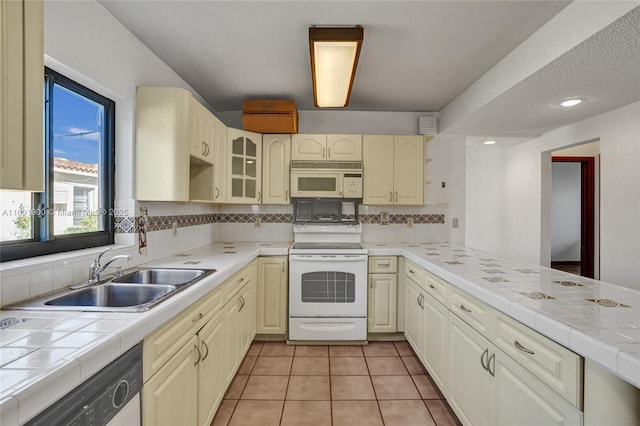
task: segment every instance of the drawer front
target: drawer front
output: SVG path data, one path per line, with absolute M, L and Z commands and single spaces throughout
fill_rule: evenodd
M 224 303 L 225 304 L 235 296 L 252 278 L 255 274 L 257 270 L 257 263 L 258 262 L 254 261 L 235 274 L 225 282 L 226 291 Z
M 580 408 L 582 383 L 582 358 L 578 355 L 544 336 L 501 313 L 496 313 L 494 325 L 494 342 L 497 346 L 550 387 L 559 393 L 576 407 Z
M 397 257 L 393 256 L 377 256 L 373 257 L 369 257 L 369 273 L 397 273 Z
M 450 284 L 436 276 L 425 270 L 423 276 L 426 292 L 428 293 L 443 305 L 448 306 L 449 294 L 449 290 Z
M 490 338 L 491 324 L 492 308 L 480 301 L 474 297 L 452 287 L 449 306 L 450 310 L 487 338 Z
M 206 323 L 205 314 L 202 308 L 203 302 L 199 302 L 196 306 L 189 308 L 149 337 L 144 340 L 143 347 L 143 381 L 145 382 L 153 376 L 188 340 L 192 338 L 197 330 Z
M 423 277 L 423 269 L 410 261 L 405 259 L 405 275 L 413 281 L 422 288 L 424 288 Z

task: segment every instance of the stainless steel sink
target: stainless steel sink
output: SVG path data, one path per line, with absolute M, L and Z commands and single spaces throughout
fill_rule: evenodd
M 209 270 L 197 269 L 180 269 L 158 268 L 149 268 L 147 269 L 142 269 L 112 280 L 113 283 L 126 283 L 135 284 L 158 285 L 170 285 L 179 287 L 184 286 L 206 274 Z
M 76 290 L 65 290 L 57 295 L 38 298 L 27 303 L 7 307 L 7 309 L 42 310 L 89 311 L 124 312 L 139 312 L 147 310 L 194 284 L 209 275 L 215 272 L 215 269 L 148 268 L 139 268 L 134 271 L 117 278 Z
M 46 302 L 45 305 L 54 306 L 71 306 L 118 307 L 128 307 L 144 305 L 148 304 L 176 290 L 176 286 L 164 285 L 139 285 L 135 286 L 120 284 L 104 284 L 82 289 L 73 293 L 55 298 Z

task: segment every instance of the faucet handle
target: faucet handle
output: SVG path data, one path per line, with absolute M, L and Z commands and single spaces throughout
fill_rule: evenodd
M 105 253 L 106 253 L 112 249 L 111 247 L 107 247 L 99 253 L 97 257 L 95 258 L 94 263 L 97 266 L 101 265 L 100 264 L 101 259 Z

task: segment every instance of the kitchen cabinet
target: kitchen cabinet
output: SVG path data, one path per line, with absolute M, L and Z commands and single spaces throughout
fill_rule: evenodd
M 257 289 L 257 334 L 286 334 L 287 327 L 288 285 L 288 260 L 286 256 L 270 256 L 258 258 Z
M 395 333 L 397 330 L 397 258 L 394 256 L 377 256 L 375 257 L 369 257 L 369 268 L 368 311 L 367 315 L 368 321 L 368 333 Z
M 214 162 L 213 201 L 216 203 L 226 203 L 227 199 L 227 183 L 228 179 L 227 172 L 227 148 L 228 130 L 226 125 L 220 121 L 217 117 L 213 116 L 214 135 L 213 136 Z
M 424 174 L 425 168 L 424 145 L 424 137 L 420 135 L 393 136 L 389 135 L 363 135 L 363 161 L 364 171 L 363 194 L 363 204 L 376 205 L 424 205 Z
M 138 87 L 137 92 L 136 129 L 136 198 L 140 200 L 159 201 L 199 201 L 210 202 L 214 201 L 214 177 L 213 154 L 211 148 L 214 139 L 215 127 L 212 115 L 192 97 L 191 93 L 184 89 L 171 87 Z
M 143 385 L 142 393 L 144 425 L 196 424 L 209 426 L 225 391 L 235 374 L 255 335 L 256 285 L 256 262 L 254 261 L 173 320 L 145 339 L 143 349 Z
M 408 342 L 411 346 L 418 358 L 422 358 L 423 339 L 425 326 L 424 313 L 422 302 L 424 295 L 420 286 L 412 279 L 405 280 L 405 324 L 404 335 Z
M 262 135 L 257 133 L 245 131 L 239 129 L 229 128 L 227 136 L 228 140 L 227 151 L 227 173 L 228 177 L 227 188 L 227 202 L 241 204 L 258 204 L 261 202 L 262 158 Z
M 290 180 L 289 176 L 291 155 L 291 135 L 264 134 L 262 144 L 262 194 L 263 192 L 262 204 L 290 204 Z
M 296 134 L 292 136 L 292 151 L 291 160 L 332 161 L 362 161 L 362 135 L 333 134 L 329 135 L 313 134 Z
M 196 350 L 198 337 L 193 334 L 180 350 L 170 358 L 164 367 L 147 382 L 143 385 L 142 394 L 142 420 L 144 425 L 162 425 L 171 426 L 179 424 L 192 425 L 198 424 L 198 370 L 193 366 L 197 363 L 198 355 Z
M 421 269 L 422 278 L 424 282 L 425 296 L 423 297 L 424 319 L 426 326 L 424 327 L 422 355 L 421 360 L 436 384 L 442 392 L 446 391 L 448 381 L 447 376 L 447 366 L 449 355 L 449 348 L 447 340 L 449 310 L 447 308 L 450 296 L 450 285 L 428 271 Z
M 33 191 L 44 191 L 44 184 L 43 92 L 44 52 L 44 13 L 43 0 L 16 0 L 0 2 L 0 81 L 0 167 L 0 179 L 1 189 Z
M 483 336 L 455 315 L 449 315 L 449 339 L 450 351 L 449 386 L 446 398 L 463 425 L 493 424 L 506 426 L 515 424 L 534 425 L 581 425 L 581 414 L 579 409 L 557 394 L 540 380 L 492 344 Z
M 190 140 L 191 144 L 190 149 L 190 155 L 211 164 L 214 162 L 214 136 L 215 128 L 213 116 L 204 106 L 192 98 L 190 117 L 191 122 L 190 129 L 192 133 Z

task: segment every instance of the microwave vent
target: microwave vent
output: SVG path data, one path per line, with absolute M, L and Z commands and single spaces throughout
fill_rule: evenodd
M 363 162 L 347 162 L 325 161 L 305 161 L 295 160 L 291 162 L 291 169 L 302 170 L 316 170 L 320 169 L 327 170 L 363 170 Z
M 436 135 L 438 132 L 438 118 L 433 116 L 424 116 L 419 118 L 419 134 L 428 135 Z

